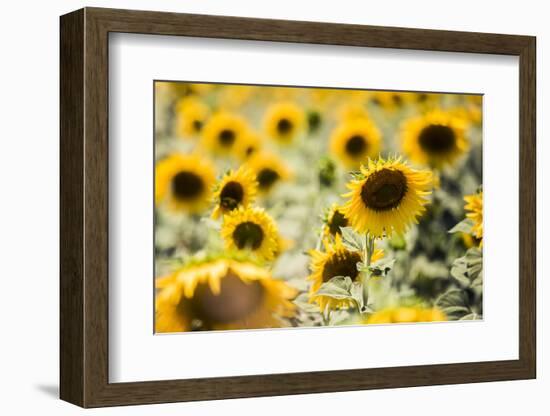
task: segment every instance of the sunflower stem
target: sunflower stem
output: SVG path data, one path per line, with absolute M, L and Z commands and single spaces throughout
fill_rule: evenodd
M 368 283 L 370 276 L 369 266 L 371 265 L 373 253 L 374 253 L 374 238 L 367 233 L 365 236 L 364 254 L 365 264 L 368 268 L 362 272 L 363 297 L 363 303 L 364 307 L 368 305 L 368 300 L 369 296 L 368 291 Z

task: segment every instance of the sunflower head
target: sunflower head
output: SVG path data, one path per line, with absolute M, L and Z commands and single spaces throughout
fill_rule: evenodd
M 352 169 L 356 169 L 364 159 L 376 157 L 380 153 L 381 138 L 381 134 L 377 127 L 369 120 L 365 118 L 356 118 L 344 122 L 333 131 L 330 140 L 330 150 L 344 165 Z
M 260 135 L 256 131 L 249 130 L 244 136 L 240 144 L 240 147 L 238 151 L 239 158 L 244 161 L 250 159 L 254 155 L 258 153 L 262 147 L 263 141 Z
M 182 138 L 192 137 L 198 135 L 201 131 L 209 115 L 210 111 L 207 105 L 202 101 L 196 97 L 188 96 L 179 100 L 176 106 L 176 128 L 178 136 Z
M 474 224 L 472 229 L 472 233 L 475 238 L 481 241 L 483 237 L 483 192 L 479 191 L 478 193 L 471 195 L 465 196 L 464 199 L 466 203 L 464 208 L 467 212 L 466 217 L 472 220 Z
M 345 216 L 342 212 L 342 208 L 335 204 L 333 204 L 327 212 L 323 219 L 323 233 L 326 237 L 331 236 L 336 237 L 336 235 L 341 235 L 341 227 L 347 227 L 349 223 L 348 219 Z
M 401 306 L 401 307 L 388 308 L 376 312 L 369 316 L 364 323 L 369 324 L 407 323 L 426 322 L 430 322 L 447 321 L 447 317 L 440 309 L 436 308 L 412 307 Z
M 242 139 L 247 133 L 248 129 L 247 124 L 243 118 L 232 113 L 223 111 L 213 115 L 204 126 L 202 134 L 201 143 L 203 147 L 218 155 L 232 155 L 240 148 Z
M 157 332 L 174 332 L 189 331 L 194 329 L 207 330 L 271 328 L 286 326 L 285 319 L 294 316 L 295 308 L 291 301 L 296 294 L 295 290 L 282 281 L 274 279 L 268 270 L 249 260 L 227 255 L 222 257 L 205 259 L 188 265 L 165 277 L 157 278 L 157 292 L 155 306 L 156 313 L 155 328 Z
M 246 165 L 256 176 L 259 192 L 264 195 L 270 192 L 279 182 L 288 180 L 291 176 L 291 172 L 283 161 L 277 156 L 271 153 L 263 152 L 254 154 L 247 162 Z
M 406 105 L 408 96 L 404 93 L 396 91 L 374 91 L 370 96 L 370 100 L 372 104 L 386 111 L 394 111 L 398 110 L 402 108 Z
M 174 211 L 185 211 L 191 213 L 197 213 L 202 211 L 207 207 L 211 194 L 211 190 L 215 180 L 215 171 L 212 163 L 208 160 L 195 155 L 174 154 L 158 162 L 156 167 L 155 182 L 155 204 L 166 203 L 169 208 Z
M 216 219 L 221 215 L 226 214 L 240 207 L 247 208 L 255 199 L 257 191 L 257 184 L 254 173 L 242 166 L 237 171 L 230 171 L 225 174 L 215 189 L 213 197 L 215 206 L 212 217 Z
M 404 123 L 401 134 L 403 151 L 409 156 L 411 160 L 419 164 L 426 165 L 439 169 L 452 164 L 468 151 L 469 147 L 469 143 L 465 135 L 467 125 L 464 119 L 451 113 L 438 110 L 434 110 L 424 115 L 410 119 Z
M 254 255 L 259 259 L 269 261 L 273 260 L 279 250 L 279 234 L 274 220 L 261 208 L 255 208 L 249 207 L 245 209 L 241 207 L 228 213 L 223 219 L 221 234 L 227 250 L 244 251 Z
M 302 132 L 305 126 L 306 118 L 304 110 L 299 106 L 293 102 L 282 102 L 273 105 L 267 110 L 264 121 L 265 130 L 268 136 L 283 144 L 289 144 Z
M 342 208 L 342 212 L 356 231 L 362 234 L 368 233 L 374 237 L 390 236 L 393 231 L 403 233 L 413 223 L 417 222 L 417 217 L 424 212 L 432 186 L 432 172 L 425 170 L 415 170 L 410 167 L 399 158 L 386 160 L 380 158 L 376 161 L 369 159 L 367 165 L 362 165 L 360 169 L 361 173 L 347 185 L 351 191 L 343 196 L 348 199 Z

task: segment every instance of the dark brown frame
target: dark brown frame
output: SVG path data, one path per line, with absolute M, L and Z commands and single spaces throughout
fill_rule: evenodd
M 384 388 L 527 379 L 536 378 L 536 269 L 536 149 L 535 145 L 536 109 L 536 38 L 528 36 L 443 31 L 216 16 L 90 8 L 85 8 L 63 16 L 60 20 L 61 108 L 61 160 L 60 325 L 60 395 L 63 400 L 85 407 L 91 407 L 342 391 Z M 520 74 L 520 140 L 518 146 L 520 157 L 520 179 L 519 356 L 517 360 L 300 373 L 127 383 L 109 383 L 108 376 L 108 60 L 108 34 L 118 32 L 284 42 L 512 55 L 519 56 Z

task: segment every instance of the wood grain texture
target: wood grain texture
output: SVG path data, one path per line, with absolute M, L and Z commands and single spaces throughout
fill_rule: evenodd
M 61 398 L 84 407 L 90 407 L 312 393 L 535 378 L 536 373 L 535 292 L 536 205 L 535 176 L 536 172 L 535 127 L 535 37 L 305 22 L 106 9 L 88 8 L 61 17 Z M 519 272 L 520 340 L 518 360 L 302 373 L 129 383 L 109 383 L 108 376 L 108 113 L 108 32 L 117 32 L 216 38 L 442 51 L 513 55 L 520 56 L 520 268 Z

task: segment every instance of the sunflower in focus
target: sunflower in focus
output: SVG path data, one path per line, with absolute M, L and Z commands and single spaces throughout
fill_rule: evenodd
M 359 166 L 361 162 L 370 157 L 370 159 L 379 155 L 381 144 L 381 134 L 377 127 L 370 120 L 363 118 L 356 118 L 344 122 L 333 131 L 330 140 L 330 150 L 341 162 L 351 169 L 355 169 Z
M 210 111 L 208 106 L 200 100 L 192 96 L 190 97 L 186 97 L 179 100 L 176 106 L 176 112 L 177 116 L 176 121 L 177 125 L 176 126 L 177 133 L 179 137 L 190 137 L 199 134 L 209 115 Z
M 353 306 L 353 301 L 349 299 L 338 299 L 317 293 L 323 283 L 330 281 L 333 277 L 342 276 L 350 277 L 352 281 L 356 281 L 360 273 L 357 268 L 357 263 L 363 260 L 361 252 L 350 250 L 343 245 L 340 235 L 337 235 L 332 244 L 325 238 L 324 243 L 325 251 L 314 250 L 310 250 L 309 254 L 311 258 L 310 266 L 311 274 L 306 278 L 312 282 L 310 289 L 310 302 L 318 304 L 321 311 L 347 308 Z M 382 250 L 378 249 L 373 252 L 371 260 L 373 262 L 380 260 L 384 254 Z
M 264 127 L 267 135 L 282 144 L 289 144 L 303 131 L 306 123 L 306 116 L 304 110 L 299 106 L 292 102 L 282 102 L 272 105 L 267 111 L 264 120 Z
M 240 142 L 247 133 L 248 129 L 247 124 L 243 118 L 235 114 L 223 111 L 213 115 L 206 124 L 203 129 L 201 141 L 203 147 L 218 155 L 229 155 L 234 153 L 240 146 Z
M 221 231 L 221 235 L 227 250 L 240 251 L 245 251 L 255 255 L 261 260 L 272 261 L 280 250 L 280 244 L 279 235 L 276 224 L 270 215 L 266 213 L 263 208 L 251 207 L 245 209 L 241 207 L 228 213 L 223 219 L 223 223 Z
M 482 244 L 483 232 L 483 192 L 479 191 L 478 193 L 471 195 L 465 196 L 464 199 L 466 202 L 465 207 L 464 207 L 467 212 L 466 217 L 472 220 L 474 224 L 472 229 L 472 233 L 475 238 L 480 240 L 480 245 Z
M 288 180 L 291 176 L 291 172 L 283 161 L 277 156 L 271 153 L 263 152 L 254 154 L 247 162 L 246 165 L 256 176 L 260 193 L 265 194 L 269 193 L 280 181 Z
M 469 147 L 469 143 L 466 137 L 466 132 L 467 124 L 464 118 L 455 116 L 450 112 L 445 112 L 438 110 L 434 110 L 422 116 L 413 118 L 405 122 L 402 129 L 402 143 L 403 151 L 409 156 L 412 161 L 438 169 L 453 163 L 468 151 Z
M 417 223 L 417 217 L 425 211 L 425 206 L 428 202 L 428 196 L 431 192 L 433 179 L 431 171 L 411 169 L 401 158 L 384 160 L 382 157 L 375 161 L 370 158 L 367 164 L 360 167 L 360 173 L 346 186 L 351 190 L 344 197 L 349 198 L 342 208 L 342 212 L 356 231 L 362 234 L 368 233 L 372 236 L 377 238 L 391 235 L 393 231 L 403 234 L 411 223 Z
M 240 207 L 247 208 L 255 199 L 257 191 L 257 184 L 254 173 L 242 166 L 237 171 L 230 171 L 225 174 L 214 191 L 213 199 L 215 203 L 215 207 L 212 214 L 212 218 L 216 219 L 220 216 L 228 213 Z
M 218 330 L 241 329 L 274 328 L 289 326 L 284 319 L 294 317 L 295 307 L 291 301 L 296 296 L 296 291 L 284 282 L 273 278 L 268 270 L 259 266 L 251 261 L 224 256 L 191 263 L 169 275 L 157 279 L 157 292 L 155 306 L 155 330 L 159 333 L 198 330 Z
M 215 171 L 214 167 L 210 161 L 195 155 L 174 154 L 158 162 L 156 166 L 155 181 L 155 204 L 167 203 L 168 208 L 174 211 L 185 211 L 191 213 L 197 213 L 203 211 L 208 205 L 211 198 L 211 191 L 215 181 Z
M 447 317 L 440 309 L 436 308 L 412 307 L 396 307 L 394 308 L 389 308 L 378 311 L 369 316 L 363 323 L 370 324 L 406 323 L 429 322 L 447 321 Z
M 341 227 L 347 227 L 349 223 L 348 219 L 344 215 L 341 208 L 337 205 L 333 204 L 328 211 L 323 219 L 324 226 L 323 227 L 323 234 L 326 236 L 332 236 L 341 235 Z

